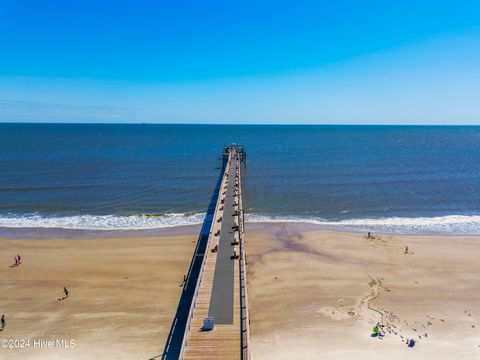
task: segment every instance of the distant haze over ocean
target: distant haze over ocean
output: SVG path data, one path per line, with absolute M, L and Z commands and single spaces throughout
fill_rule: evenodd
M 201 223 L 220 171 L 222 146 L 233 142 L 245 145 L 248 156 L 247 168 L 244 173 L 245 205 L 251 221 L 284 221 L 307 222 L 341 229 L 417 233 L 480 233 L 480 127 L 404 126 L 330 126 L 214 125 L 144 125 L 0 124 L 0 227 L 35 227 L 112 230 L 147 229 Z

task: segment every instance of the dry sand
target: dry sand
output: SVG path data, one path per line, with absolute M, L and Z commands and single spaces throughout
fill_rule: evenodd
M 247 232 L 247 242 L 253 359 L 371 359 L 377 357 L 392 359 L 480 359 L 480 237 L 418 236 L 377 236 L 373 239 L 367 239 L 361 234 L 321 231 L 304 232 L 298 225 L 285 224 L 266 227 L 263 232 Z M 386 335 L 381 339 L 369 337 L 376 321 L 384 322 Z M 414 348 L 408 348 L 400 336 L 417 340 Z M 405 245 L 409 246 L 410 254 L 404 254 Z
M 0 348 L 0 359 L 148 359 L 161 355 L 178 302 L 181 290 L 180 284 L 189 266 L 197 235 L 163 237 L 68 240 L 47 240 L 41 239 L 19 240 L 0 240 L 0 313 L 6 314 L 7 325 L 5 331 L 0 332 L 0 339 L 31 339 L 30 349 L 10 349 Z M 33 349 L 33 340 L 54 340 L 58 339 L 75 340 L 77 347 L 66 349 Z M 17 253 L 22 256 L 23 262 L 19 267 L 9 267 Z M 70 297 L 63 301 L 56 300 L 62 296 L 64 285 L 70 290 Z
M 253 359 L 370 359 L 377 356 L 393 359 L 480 359 L 480 254 L 479 237 L 403 236 L 378 236 L 374 239 L 366 239 L 363 234 L 317 231 L 296 224 L 247 225 L 247 244 Z M 189 266 L 197 236 L 190 231 L 185 235 L 92 239 L 0 239 L 0 313 L 7 314 L 7 326 L 0 339 L 75 340 L 75 349 L 0 349 L 0 359 L 149 359 L 161 355 L 180 295 L 182 278 Z M 377 321 L 384 321 L 386 334 L 383 339 L 371 338 L 372 328 Z M 399 336 L 416 338 L 417 342 L 413 349 L 407 348 Z M 15 268 L 8 267 L 17 253 L 22 255 L 24 264 Z M 63 301 L 56 300 L 62 295 L 63 285 L 70 289 L 70 299 Z M 410 254 L 403 254 L 408 243 Z

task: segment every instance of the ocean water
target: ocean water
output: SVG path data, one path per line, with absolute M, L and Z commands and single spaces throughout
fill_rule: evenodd
M 107 230 L 151 229 L 201 223 L 220 170 L 222 146 L 233 142 L 245 145 L 248 156 L 244 179 L 245 206 L 250 221 L 283 221 L 306 222 L 323 226 L 350 230 L 416 233 L 480 233 L 480 127 L 342 126 L 279 126 L 151 125 L 0 124 L 0 228 L 53 228 Z

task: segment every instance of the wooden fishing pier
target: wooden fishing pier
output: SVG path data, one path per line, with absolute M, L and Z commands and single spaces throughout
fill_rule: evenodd
M 216 188 L 200 234 L 176 315 L 161 359 L 226 359 L 246 360 L 250 359 L 250 343 L 249 316 L 245 243 L 244 215 L 242 199 L 242 167 L 246 162 L 246 153 L 242 145 L 224 146 L 222 173 Z

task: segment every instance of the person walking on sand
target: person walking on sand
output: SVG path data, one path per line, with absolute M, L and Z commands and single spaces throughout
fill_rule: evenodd
M 15 266 L 19 266 L 21 263 L 21 259 L 20 255 L 17 254 L 14 259 L 15 263 Z
M 6 315 L 2 315 L 0 322 L 1 320 L 1 331 L 4 331 L 6 325 L 5 316 Z
M 65 296 L 57 299 L 59 300 L 60 301 L 67 299 L 69 297 L 69 293 L 66 287 L 64 287 L 64 292 Z

